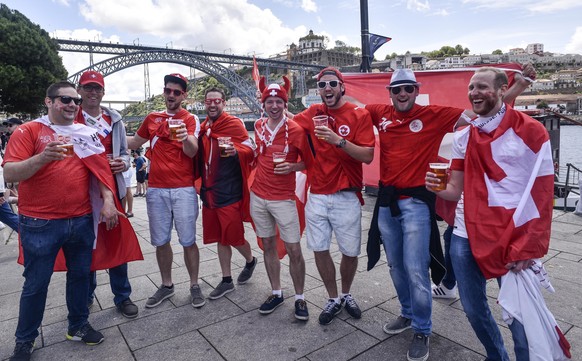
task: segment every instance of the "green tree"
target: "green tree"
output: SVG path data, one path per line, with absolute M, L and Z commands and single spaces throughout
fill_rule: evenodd
M 50 38 L 48 33 L 32 22 L 18 11 L 9 9 L 6 5 L 0 3 L 0 110 L 10 113 L 29 114 L 36 117 L 43 110 L 46 88 L 52 83 L 67 78 L 67 73 L 58 54 L 58 44 Z
M 463 49 L 462 45 L 459 44 L 455 46 L 455 51 L 456 55 L 463 55 L 464 51 L 464 47 Z
M 503 55 L 503 54 L 502 50 L 498 49 L 495 50 L 491 53 L 494 55 Z

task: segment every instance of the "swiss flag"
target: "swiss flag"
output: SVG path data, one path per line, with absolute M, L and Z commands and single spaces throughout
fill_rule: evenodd
M 260 77 L 259 71 L 255 56 L 253 56 L 253 64 L 252 77 L 254 81 L 257 88 L 258 89 L 259 89 L 259 85 Z
M 553 203 L 553 184 L 554 178 L 552 157 L 549 136 L 545 128 L 539 122 L 520 112 L 513 110 L 508 105 L 506 114 L 497 129 L 490 133 L 480 132 L 476 127 L 472 127 L 464 163 L 464 183 L 471 186 L 464 186 L 465 208 L 465 221 L 472 252 L 481 270 L 486 278 L 498 277 L 507 273 L 506 264 L 512 262 L 543 257 L 547 252 L 549 245 Z

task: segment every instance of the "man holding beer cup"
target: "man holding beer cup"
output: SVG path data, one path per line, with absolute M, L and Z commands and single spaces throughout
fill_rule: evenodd
M 303 129 L 285 116 L 290 86 L 289 80 L 284 76 L 285 86 L 274 84 L 265 87 L 265 78 L 262 76 L 259 87 L 262 91 L 261 101 L 266 117 L 255 121 L 255 141 L 259 151 L 256 160 L 256 173 L 251 189 L 250 211 L 253 219 L 257 236 L 262 239 L 265 266 L 271 285 L 272 293 L 259 308 L 260 314 L 269 314 L 285 301 L 281 288 L 277 230 L 289 257 L 289 268 L 295 291 L 295 319 L 308 320 L 309 316 L 306 303 L 304 299 L 305 264 L 300 245 L 301 231 L 300 222 L 296 205 L 296 172 L 306 169 L 304 163 L 312 158 Z M 302 173 L 298 176 L 306 177 Z
M 184 250 L 184 259 L 190 280 L 191 305 L 197 309 L 206 303 L 198 283 L 199 265 L 199 250 L 196 244 L 196 221 L 198 214 L 197 196 L 194 186 L 194 169 L 192 159 L 198 151 L 199 123 L 197 117 L 182 108 L 182 103 L 187 97 L 187 80 L 182 74 L 174 73 L 165 76 L 163 92 L 165 100 L 166 111 L 149 113 L 133 137 L 128 138 L 129 148 L 136 150 L 149 140 L 150 146 L 148 158 L 151 163 L 151 171 L 146 199 L 150 233 L 152 245 L 156 247 L 156 257 L 160 271 L 162 283 L 154 294 L 146 302 L 146 308 L 158 307 L 164 300 L 174 295 L 174 285 L 172 279 L 173 250 L 170 244 L 172 225 L 176 228 L 180 243 Z M 177 127 L 174 132 L 170 130 L 170 120 L 179 120 L 185 125 Z
M 222 274 L 222 280 L 210 294 L 209 299 L 218 299 L 235 289 L 231 272 L 231 260 L 233 247 L 244 257 L 246 264 L 237 279 L 237 284 L 244 284 L 251 278 L 257 262 L 252 253 L 249 242 L 245 239 L 243 221 L 250 221 L 247 179 L 254 159 L 255 144 L 248 135 L 242 120 L 224 112 L 225 94 L 221 88 L 213 87 L 205 91 L 205 106 L 208 116 L 201 125 L 201 136 L 199 142 L 200 151 L 198 156 L 197 165 L 202 184 L 200 194 L 203 205 L 202 209 L 203 235 L 204 244 L 216 243 L 218 256 Z

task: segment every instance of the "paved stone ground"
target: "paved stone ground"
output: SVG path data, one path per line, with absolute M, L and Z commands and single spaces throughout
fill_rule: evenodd
M 308 322 L 297 321 L 293 316 L 293 289 L 288 270 L 288 257 L 283 260 L 282 281 L 286 302 L 273 313 L 265 316 L 259 314 L 258 308 L 271 291 L 260 251 L 257 246 L 252 229 L 247 228 L 247 236 L 260 263 L 250 281 L 218 300 L 208 300 L 204 307 L 196 309 L 190 305 L 187 273 L 175 233 L 172 242 L 175 251 L 173 277 L 176 288 L 176 295 L 154 309 L 144 309 L 145 300 L 154 293 L 160 280 L 154 249 L 148 242 L 149 234 L 144 198 L 135 198 L 132 223 L 139 237 L 145 260 L 130 264 L 129 272 L 133 289 L 132 298 L 140 308 L 139 316 L 132 320 L 125 319 L 114 307 L 107 272 L 98 271 L 97 301 L 91 311 L 90 322 L 106 336 L 104 344 L 92 347 L 65 340 L 67 310 L 64 295 L 64 273 L 53 274 L 41 334 L 37 339 L 33 360 L 99 360 L 299 360 L 405 360 L 407 348 L 412 338 L 411 329 L 393 337 L 383 333 L 381 325 L 399 315 L 399 305 L 384 258 L 372 271 L 367 272 L 365 251 L 361 256 L 352 292 L 363 311 L 362 319 L 354 320 L 344 311 L 328 326 L 320 326 L 316 320 L 327 297 L 311 252 L 306 249 L 303 241 L 307 273 L 305 294 L 311 317 Z M 545 293 L 546 301 L 573 347 L 573 360 L 582 360 L 582 292 L 582 217 L 555 210 L 549 254 L 544 259 L 556 291 L 555 295 Z M 484 351 L 466 320 L 459 300 L 433 300 L 433 335 L 431 339 L 430 360 L 484 360 Z M 17 243 L 15 235 L 8 228 L 0 233 L 0 360 L 6 360 L 11 354 L 19 307 L 19 298 L 23 281 L 22 267 L 17 264 Z M 215 246 L 201 246 L 200 285 L 207 296 L 221 278 Z M 511 334 L 501 319 L 500 307 L 496 304 L 497 284 L 492 280 L 488 285 L 490 304 L 501 330 L 510 355 L 513 359 Z M 367 234 L 374 198 L 367 200 L 362 217 L 363 235 Z M 233 257 L 233 274 L 237 276 L 245 261 L 236 251 Z M 340 255 L 337 246 L 332 246 L 333 258 L 339 266 Z M 201 225 L 198 219 L 198 236 L 201 241 Z

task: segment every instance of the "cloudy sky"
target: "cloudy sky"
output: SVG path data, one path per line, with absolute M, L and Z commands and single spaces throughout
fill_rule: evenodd
M 337 39 L 360 48 L 360 0 L 96 0 L 0 0 L 12 9 L 18 10 L 53 36 L 59 38 L 147 45 L 166 47 L 194 49 L 220 53 L 253 54 L 263 58 L 284 51 L 289 44 L 295 43 L 310 30 L 329 38 L 331 48 Z M 368 0 L 370 32 L 391 37 L 392 41 L 382 46 L 375 54 L 376 58 L 384 58 L 386 54 L 436 50 L 445 45 L 455 46 L 459 44 L 470 49 L 472 54 L 489 53 L 496 49 L 506 50 L 516 47 L 524 47 L 530 43 L 543 43 L 546 51 L 558 53 L 582 53 L 582 0 L 403 0 L 399 1 Z M 141 100 L 144 96 L 143 66 L 137 66 L 106 77 L 106 100 Z M 189 73 L 189 69 L 171 64 L 149 64 L 151 91 L 155 95 L 161 92 L 163 75 L 175 71 Z M 75 73 L 89 65 L 89 55 L 62 52 L 63 61 L 70 74 Z M 106 59 L 95 55 L 94 62 Z

